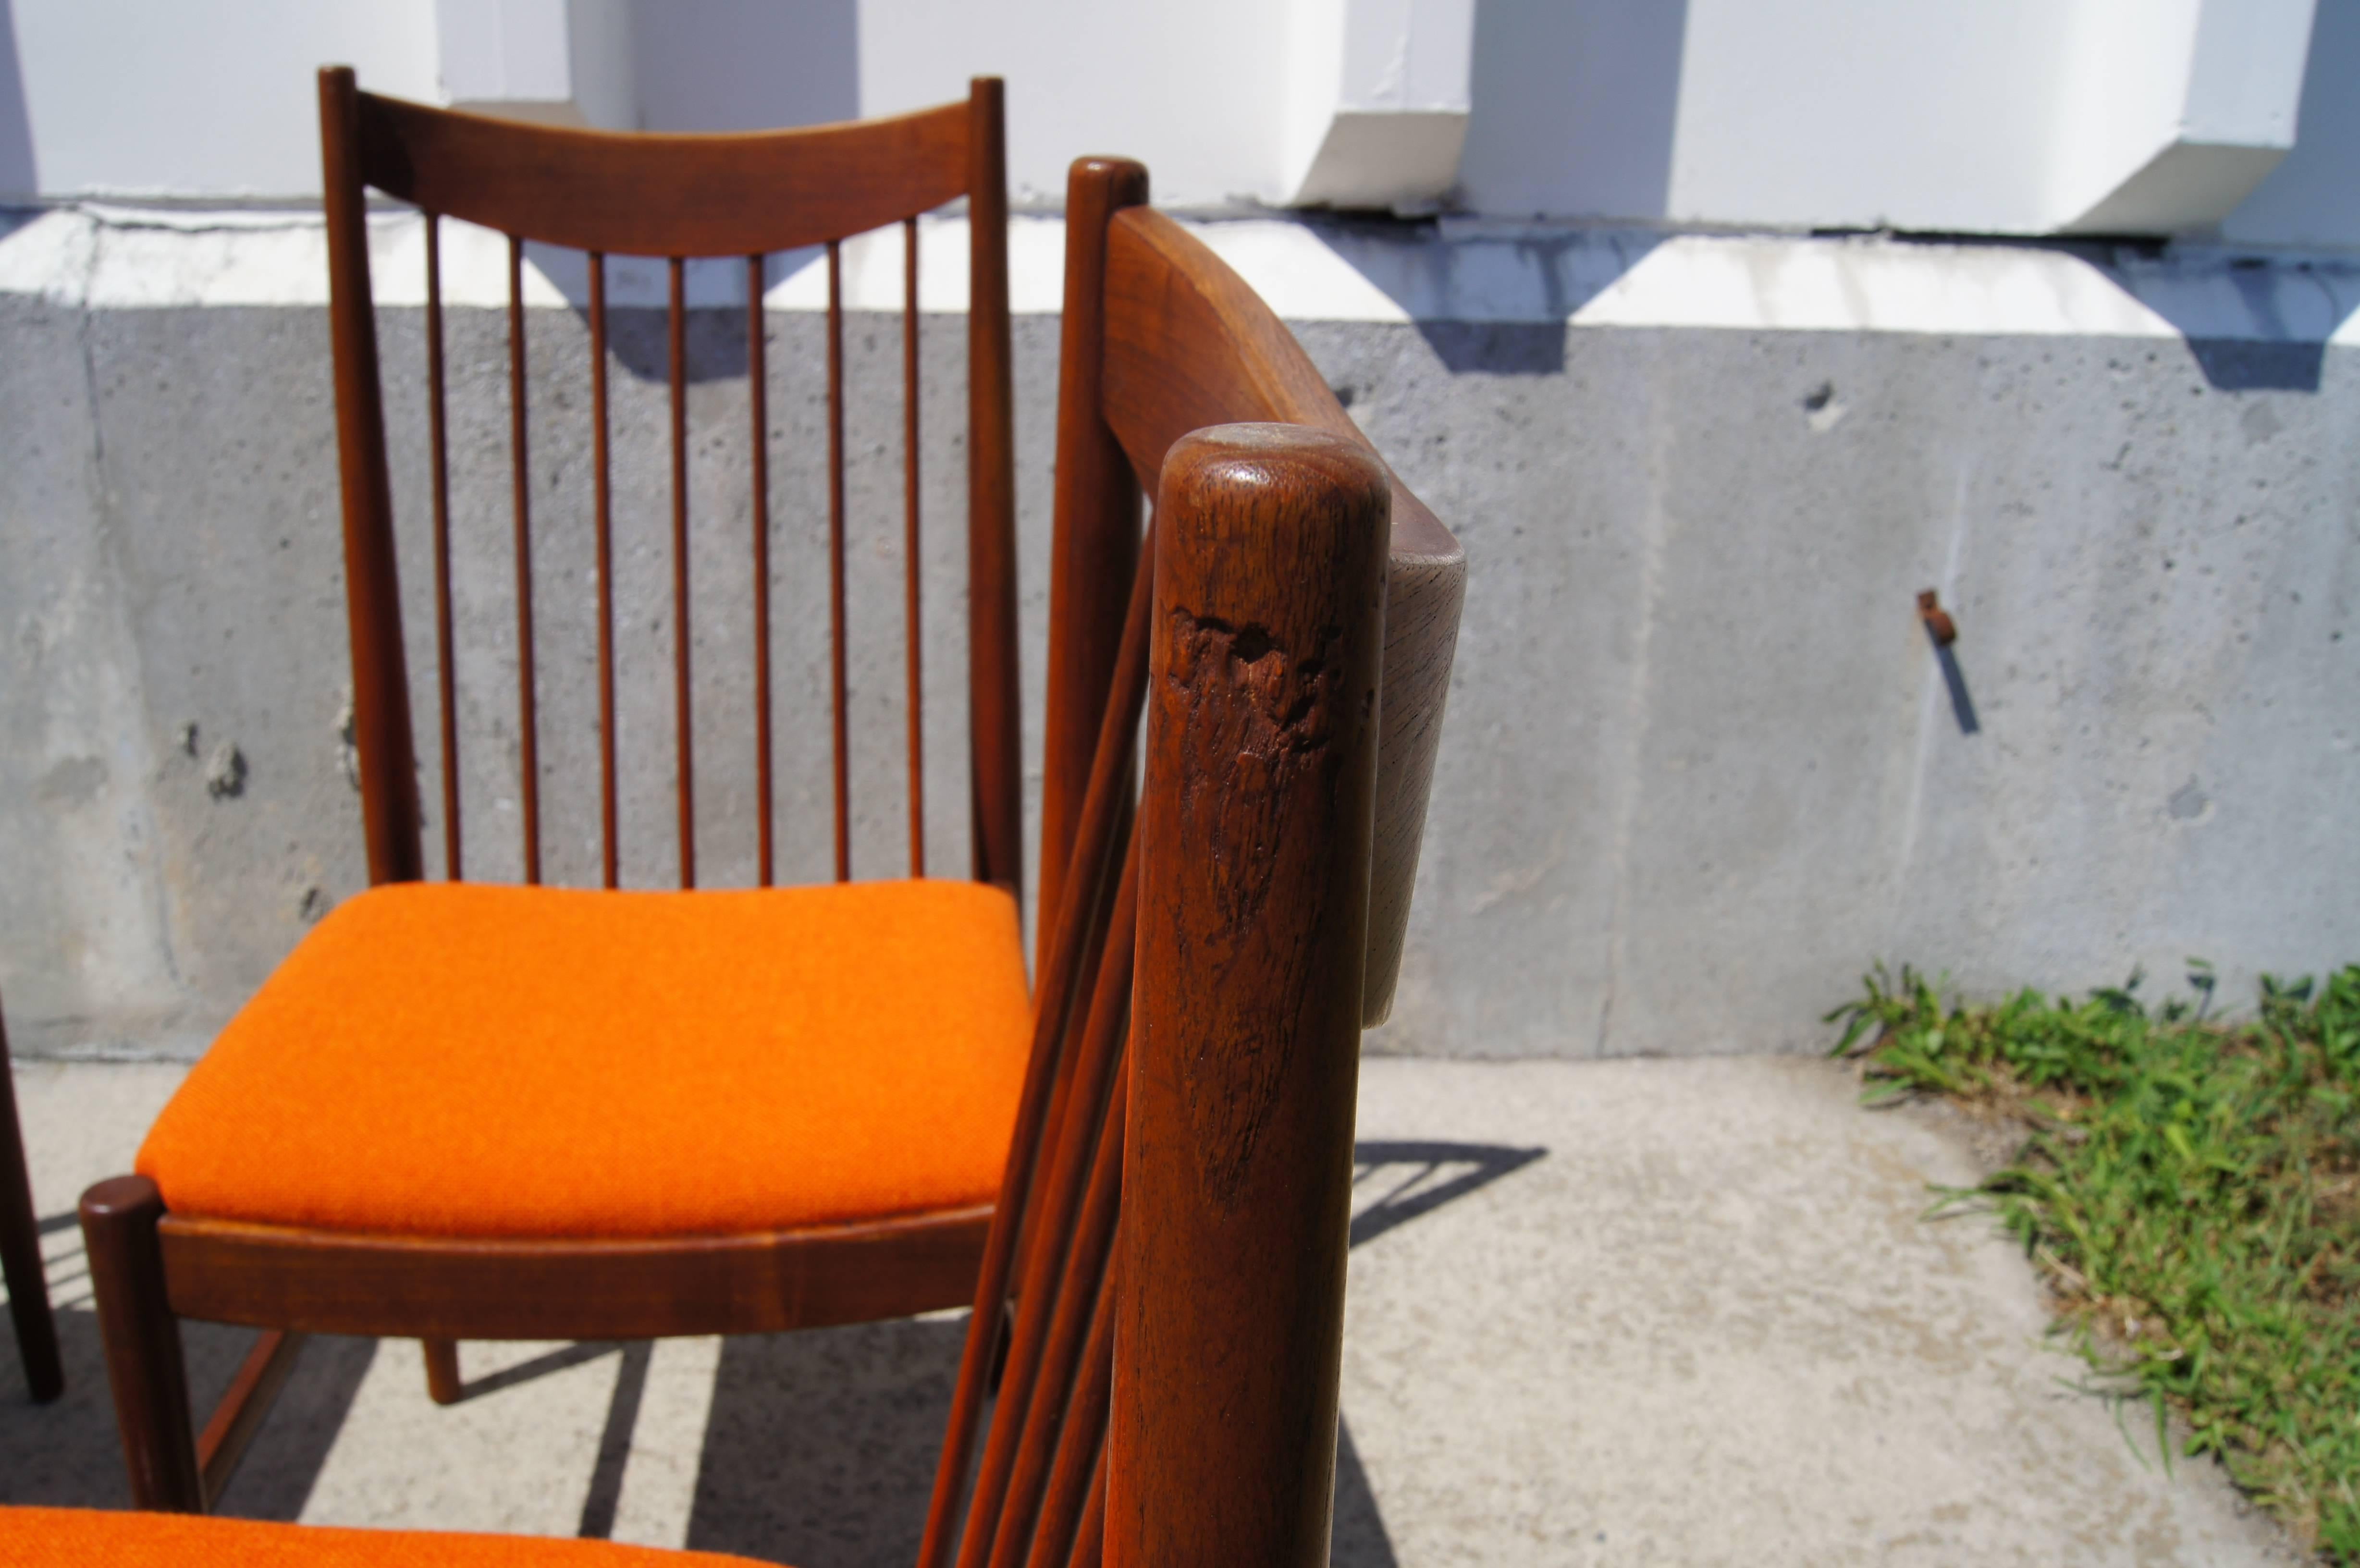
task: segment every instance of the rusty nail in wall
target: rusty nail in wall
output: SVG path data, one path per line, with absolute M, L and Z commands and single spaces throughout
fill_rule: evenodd
M 1948 647 L 1955 641 L 1957 634 L 1951 616 L 1940 606 L 1937 591 L 1929 588 L 1918 593 L 1918 605 L 1920 617 L 1938 646 Z

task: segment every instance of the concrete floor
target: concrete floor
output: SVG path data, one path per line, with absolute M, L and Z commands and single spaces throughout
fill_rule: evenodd
M 2075 1390 L 2082 1366 L 2043 1341 L 2044 1300 L 2021 1258 L 1980 1218 L 1927 1223 L 1928 1184 L 1973 1179 L 1966 1138 L 1938 1112 L 1862 1113 L 1849 1073 L 1819 1061 L 1760 1059 L 1491 1064 L 1371 1060 L 1365 1072 L 1344 1380 L 1336 1561 L 1346 1568 L 1480 1563 L 2262 1563 L 2301 1560 L 2208 1463 L 2157 1464 L 2143 1417 Z M 465 1346 L 471 1398 L 447 1410 L 428 1404 L 415 1344 L 317 1340 L 225 1500 L 227 1512 L 320 1521 L 589 1534 L 738 1552 L 816 1568 L 911 1561 L 962 1332 L 957 1315 L 761 1340 Z M 120 1506 L 123 1487 L 71 1202 L 84 1183 L 120 1170 L 181 1071 L 171 1066 L 26 1063 L 17 1082 L 68 1360 L 69 1395 L 48 1410 L 26 1404 L 15 1359 L 0 1356 L 0 1500 Z M 244 1334 L 191 1327 L 191 1377 L 208 1399 L 243 1352 Z

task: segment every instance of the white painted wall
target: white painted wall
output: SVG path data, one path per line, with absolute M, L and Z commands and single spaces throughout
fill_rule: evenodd
M 27 147 L 16 169 L 6 166 L 7 132 L 0 128 L 0 194 L 24 195 L 33 180 L 43 194 L 126 193 L 205 196 L 277 196 L 317 191 L 319 181 L 315 68 L 325 62 L 353 63 L 369 85 L 392 93 L 432 99 L 438 93 L 434 0 L 0 0 L 14 39 L 16 82 L 0 75 L 0 127 L 8 124 L 12 98 Z
M 2072 8 L 2060 0 L 1983 0 L 1971 7 L 1938 0 L 1815 0 L 1807 5 L 1765 5 L 1757 0 L 1689 0 L 1666 214 L 1675 221 L 1799 226 L 1872 226 L 2022 232 L 2042 228 L 2041 180 L 2052 133 L 2045 112 L 2061 88 Z
M 1438 204 L 1488 216 L 1772 228 L 1879 227 L 1973 233 L 2219 232 L 2237 243 L 2360 246 L 2359 0 L 0 0 L 0 196 L 303 197 L 317 189 L 311 70 L 347 60 L 378 91 L 590 124 L 686 130 L 798 124 L 893 112 L 959 97 L 974 73 L 1009 79 L 1011 185 L 1020 204 L 1055 204 L 1073 156 L 1121 151 L 1149 163 L 1159 201 L 1196 209 L 1245 203 Z
M 973 74 L 998 74 L 1008 80 L 1009 162 L 1012 198 L 1021 203 L 1062 201 L 1066 167 L 1078 155 L 1116 152 L 1146 161 L 1158 201 L 1196 207 L 1239 200 L 1283 201 L 1286 176 L 1288 68 L 1285 19 L 1268 0 L 1188 0 L 1184 4 L 1107 4 L 1105 0 L 860 0 L 859 100 L 863 114 L 890 113 L 964 95 Z

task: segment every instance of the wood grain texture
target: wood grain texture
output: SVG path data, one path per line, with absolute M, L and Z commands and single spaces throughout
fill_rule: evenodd
M 363 179 L 377 189 L 426 209 L 549 243 L 618 255 L 721 256 L 788 250 L 874 229 L 968 194 L 970 106 L 957 103 L 894 117 L 775 131 L 713 134 L 615 133 L 538 125 L 444 110 L 359 93 L 355 121 Z
M 0 1278 L 5 1278 L 17 1345 L 29 1395 L 36 1403 L 49 1403 L 62 1392 L 64 1381 L 40 1249 L 38 1220 L 24 1157 L 5 1026 L 0 1021 Z
M 423 877 L 421 824 L 399 598 L 365 213 L 357 91 L 350 69 L 333 67 L 319 73 L 324 212 L 331 291 L 330 319 L 334 380 L 356 754 L 369 875 L 373 885 Z
M 1153 478 L 1174 443 L 1192 430 L 1229 421 L 1282 421 L 1335 432 L 1376 455 L 1286 328 L 1250 288 L 1204 245 L 1164 215 L 1142 208 L 1116 213 L 1107 227 L 1105 414 L 1140 474 Z M 1380 767 L 1381 789 L 1363 1022 L 1380 1023 L 1390 1010 L 1413 887 L 1464 589 L 1465 561 L 1456 539 L 1388 469 L 1392 506 L 1383 706 L 1400 721 L 1388 725 Z
M 1117 212 L 1146 202 L 1149 180 L 1143 166 L 1124 159 L 1082 158 L 1071 166 L 1066 208 L 1066 246 L 1061 331 L 1047 655 L 1039 873 L 1041 909 L 1057 909 L 1121 629 L 1122 609 L 1139 557 L 1142 488 L 1103 412 L 1107 225 Z M 1049 926 L 1043 920 L 1037 944 L 1045 953 Z
M 778 1331 L 884 1319 L 967 1303 L 973 1290 L 991 1210 L 984 1207 L 868 1224 L 673 1240 L 516 1242 L 362 1236 L 166 1216 L 158 1228 L 171 1310 L 184 1318 L 324 1333 L 456 1339 L 622 1338 Z
M 1388 474 L 1359 440 L 1292 426 L 1246 425 L 1199 431 L 1174 444 L 1161 477 L 1142 833 L 1143 848 L 1120 1263 L 1125 1290 L 1116 1327 L 1105 1552 L 1114 1568 L 1320 1565 L 1328 1561 L 1374 793 L 1389 495 Z

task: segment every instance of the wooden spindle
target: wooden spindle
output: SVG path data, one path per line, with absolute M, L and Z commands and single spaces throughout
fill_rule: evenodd
M 1235 425 L 1185 435 L 1165 455 L 1156 511 L 1154 639 L 1141 825 L 1142 855 L 1121 1250 L 1124 1292 L 1116 1323 L 1105 1552 L 1112 1568 L 1323 1568 L 1328 1559 L 1360 1010 L 1365 962 L 1389 516 L 1388 474 L 1358 441 L 1291 425 Z
M 594 519 L 598 595 L 599 723 L 603 886 L 614 889 L 619 882 L 619 831 L 617 798 L 610 420 L 608 396 L 606 279 L 606 258 L 603 253 L 589 253 L 590 339 L 594 425 Z
M 837 241 L 827 241 L 828 296 L 826 358 L 828 394 L 829 548 L 831 689 L 832 692 L 836 880 L 847 881 L 850 877 L 846 576 L 843 364 L 840 247 Z
M 1089 1423 L 1089 1413 L 1075 1404 L 1076 1393 L 1087 1378 L 1086 1353 L 1104 1301 L 1103 1290 L 1119 1216 L 1126 1086 L 1119 1069 L 1102 1112 L 1087 1195 L 1052 1289 L 1054 1306 L 1046 1300 L 1027 1301 L 1024 1308 L 1050 1320 L 1028 1404 L 1020 1410 L 1005 1399 L 995 1421 L 1022 1422 L 1013 1465 L 1009 1473 L 989 1562 L 990 1568 L 1019 1568 L 1025 1561 L 1041 1515 L 1044 1491 L 1064 1431 L 1069 1422 Z M 1118 1018 L 1128 1014 L 1130 985 L 1122 985 Z
M 1077 1527 L 1094 1486 L 1103 1488 L 1098 1465 L 1102 1454 L 1111 1381 L 1113 1329 L 1119 1295 L 1119 1269 L 1111 1258 L 1102 1277 L 1089 1330 L 1057 1441 L 1056 1451 L 1025 1561 L 1026 1568 L 1054 1568 L 1066 1562 L 1075 1546 Z M 1117 1115 L 1109 1113 L 1109 1130 L 1117 1124 Z
M 508 307 L 511 452 L 519 665 L 519 695 L 524 879 L 529 886 L 541 880 L 536 701 L 528 458 L 525 318 L 522 296 L 523 238 L 508 235 Z
M 448 880 L 461 880 L 463 874 L 461 797 L 459 778 L 453 621 L 451 585 L 450 528 L 443 321 L 440 272 L 439 214 L 429 212 L 425 215 L 427 291 L 426 316 L 433 564 L 445 872 Z
M 1054 1384 L 1057 1375 L 1052 1346 L 1065 1350 L 1067 1371 L 1073 1345 L 1055 1340 L 1069 1315 L 1052 1307 L 1068 1289 L 1094 1293 L 1119 1188 L 1120 1144 L 1075 1130 L 1097 1125 L 1109 1099 L 1109 1087 L 1121 1060 L 1131 985 L 1131 952 L 1137 916 L 1137 839 L 1134 833 L 1127 854 L 1076 1064 L 1063 1128 L 1052 1122 L 1054 1158 L 1032 1215 L 1028 1216 L 1017 1319 L 957 1561 L 960 1568 L 981 1568 L 994 1558 L 1004 1508 L 1012 1500 L 1011 1483 L 1033 1398 L 1046 1368 Z M 1103 1224 L 1095 1259 L 1076 1241 L 1087 1236 L 1092 1217 Z M 1079 1272 L 1067 1269 L 1069 1258 L 1079 1261 Z M 1013 1541 L 1000 1543 L 1002 1551 L 1016 1551 Z
M 1072 1552 L 1067 1560 L 1069 1568 L 1098 1568 L 1104 1559 L 1109 1457 L 1107 1443 L 1101 1443 L 1088 1486 L 1084 1512 L 1076 1532 Z
M 903 351 L 905 388 L 905 613 L 911 876 L 919 879 L 925 876 L 923 735 L 920 520 L 920 367 L 918 265 L 918 225 L 915 217 L 904 221 L 905 268 Z
M 1041 1149 L 1053 1088 L 1062 1070 L 1061 1058 L 1087 940 L 1083 912 L 1097 909 L 1120 825 L 1127 816 L 1134 745 L 1146 678 L 1151 583 L 1143 572 L 1135 582 L 1092 774 L 1050 943 L 1034 990 L 1034 1033 L 995 1217 L 989 1235 L 918 1560 L 919 1568 L 944 1568 L 956 1544 L 955 1523 L 988 1393 L 987 1381 L 999 1343 L 999 1324 Z
M 766 333 L 763 297 L 763 257 L 758 254 L 748 256 L 746 278 L 750 429 L 754 625 L 758 836 L 758 886 L 772 886 L 774 855 L 770 671 Z
M 669 356 L 672 446 L 673 619 L 680 885 L 684 890 L 695 886 L 688 503 L 688 470 L 686 439 L 684 259 L 676 256 L 669 259 Z

